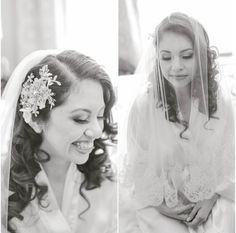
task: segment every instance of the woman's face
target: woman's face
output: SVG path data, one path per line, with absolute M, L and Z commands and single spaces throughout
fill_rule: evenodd
M 160 65 L 161 71 L 163 75 L 171 84 L 175 89 L 181 88 L 187 86 L 193 80 L 195 72 L 195 56 L 192 42 L 189 37 L 183 34 L 168 31 L 164 32 L 160 40 L 158 53 L 160 61 Z
M 65 102 L 61 105 L 51 110 L 49 119 L 46 123 L 42 123 L 42 133 L 43 141 L 40 148 L 49 153 L 52 159 L 58 159 L 71 162 L 78 164 L 83 164 L 88 160 L 90 152 L 94 149 L 94 140 L 101 137 L 104 125 L 103 124 L 104 117 L 103 119 L 105 105 L 104 103 L 102 86 L 98 82 L 86 79 L 80 82 L 75 86 Z

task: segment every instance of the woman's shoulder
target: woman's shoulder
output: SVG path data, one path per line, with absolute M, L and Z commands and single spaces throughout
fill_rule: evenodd
M 217 108 L 216 110 L 210 119 L 208 123 L 208 127 L 216 129 L 216 131 L 212 131 L 212 133 L 217 132 L 218 134 L 216 135 L 222 135 L 227 133 L 234 134 L 235 116 L 235 107 L 233 103 L 233 98 L 229 92 L 222 91 L 220 88 L 217 94 Z M 228 140 L 228 137 L 224 137 L 224 138 Z
M 215 115 L 222 118 L 223 117 L 233 117 L 235 113 L 235 111 L 234 113 L 235 107 L 233 101 L 233 97 L 229 91 L 230 90 L 220 89 L 219 88 L 217 99 L 217 110 Z

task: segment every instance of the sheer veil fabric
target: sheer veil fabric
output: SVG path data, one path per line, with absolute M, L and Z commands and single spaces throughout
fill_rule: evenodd
M 201 25 L 195 20 L 183 14 L 175 13 L 166 18 L 156 29 L 154 34 L 149 39 L 149 44 L 137 69 L 137 73 L 141 78 L 140 83 L 142 87 L 129 113 L 127 140 L 127 156 L 125 162 L 125 183 L 133 188 L 136 208 L 141 209 L 150 206 L 159 206 L 164 200 L 168 207 L 172 208 L 197 202 L 201 200 L 211 198 L 213 194 L 217 193 L 229 200 L 234 200 L 234 118 L 231 100 L 226 88 L 224 78 L 218 72 L 217 79 L 218 86 L 217 95 L 217 111 L 210 117 L 209 112 L 208 81 L 208 55 L 209 40 L 206 33 Z M 159 39 L 158 35 L 165 22 L 182 25 L 193 32 L 193 43 L 196 71 L 194 78 L 191 83 L 190 103 L 191 107 L 189 121 L 187 126 L 172 121 L 168 113 L 169 105 L 165 88 L 165 81 L 161 71 L 158 49 Z M 176 106 L 181 106 L 181 100 L 176 99 Z M 181 115 L 178 115 L 179 121 L 181 121 Z
M 7 232 L 6 228 L 7 224 L 8 196 L 10 195 L 9 190 L 9 179 L 11 159 L 11 148 L 13 133 L 16 107 L 17 103 L 20 93 L 22 85 L 26 75 L 30 68 L 39 63 L 45 57 L 50 54 L 56 54 L 60 51 L 52 50 L 40 50 L 32 53 L 24 58 L 17 66 L 11 76 L 6 86 L 2 96 L 1 103 L 1 118 L 2 116 L 1 125 L 1 157 L 2 179 L 1 191 L 2 219 L 2 232 Z

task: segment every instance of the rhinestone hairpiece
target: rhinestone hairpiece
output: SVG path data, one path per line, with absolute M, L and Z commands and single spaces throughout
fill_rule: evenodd
M 61 84 L 60 82 L 56 80 L 57 78 L 57 74 L 53 77 L 51 73 L 49 72 L 48 65 L 44 65 L 43 67 L 39 69 L 39 78 L 35 77 L 32 72 L 29 76 L 27 80 L 23 85 L 22 89 L 21 94 L 20 104 L 22 107 L 19 111 L 23 112 L 23 117 L 26 123 L 29 123 L 32 119 L 32 115 L 33 113 L 36 118 L 39 113 L 40 108 L 41 109 L 45 109 L 47 100 L 51 110 L 54 105 L 56 100 L 52 97 L 55 96 L 55 95 L 50 88 L 51 85 L 56 84 L 60 86 Z

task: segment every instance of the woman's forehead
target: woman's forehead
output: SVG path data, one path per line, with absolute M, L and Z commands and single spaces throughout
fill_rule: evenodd
M 72 88 L 70 93 L 66 100 L 62 106 L 69 108 L 80 108 L 89 107 L 102 108 L 100 107 L 104 106 L 103 93 L 102 85 L 98 82 L 90 79 L 86 79 L 76 83 L 75 86 Z
M 163 33 L 161 38 L 159 42 L 159 51 L 164 50 L 180 50 L 193 49 L 193 44 L 190 38 L 184 34 L 183 33 L 179 33 L 168 31 L 167 31 Z

